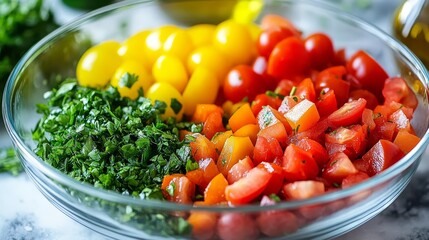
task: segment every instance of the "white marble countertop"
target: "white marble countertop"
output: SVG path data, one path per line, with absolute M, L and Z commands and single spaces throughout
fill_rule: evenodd
M 29 240 L 44 239 L 48 240 L 59 239 L 63 240 L 88 239 L 98 240 L 107 238 L 83 226 L 66 216 L 50 203 L 38 190 L 25 173 L 15 176 L 4 172 L 0 177 L 0 185 L 2 189 L 0 196 L 0 240 L 24 239 Z M 422 157 L 422 162 L 410 184 L 395 202 L 379 215 L 365 224 L 338 239 L 395 239 L 399 240 L 414 239 L 429 239 L 429 177 L 429 148 Z M 330 3 L 338 4 L 343 8 L 370 21 L 387 32 L 391 31 L 390 25 L 393 12 L 401 0 L 386 1 L 382 0 L 373 0 L 359 1 L 368 4 L 365 8 L 356 8 L 355 0 L 337 0 Z M 49 3 L 56 9 L 62 11 L 60 22 L 64 23 L 76 17 L 81 12 L 65 8 L 58 0 L 50 0 Z M 0 146 L 6 146 L 10 144 L 2 124 L 0 124 Z

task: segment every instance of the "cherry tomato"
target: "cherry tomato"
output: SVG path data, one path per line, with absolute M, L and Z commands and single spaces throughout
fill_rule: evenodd
M 279 98 L 275 96 L 269 96 L 266 94 L 258 94 L 255 98 L 251 105 L 252 112 L 253 112 L 255 116 L 257 116 L 264 106 L 270 106 L 275 109 L 277 109 L 280 107 L 282 100 Z
M 161 82 L 168 83 L 177 89 L 181 94 L 186 87 L 188 80 L 188 74 L 184 65 L 179 58 L 173 55 L 161 55 L 154 64 L 152 69 L 152 73 L 156 82 Z
M 187 29 L 188 34 L 190 37 L 194 46 L 197 48 L 203 46 L 210 45 L 212 42 L 213 36 L 216 29 L 216 26 L 211 24 L 199 24 L 192 26 Z
M 137 61 L 141 64 L 149 71 L 151 70 L 151 65 L 148 61 L 144 51 L 144 44 L 146 40 L 147 36 L 152 32 L 149 30 L 143 30 L 131 36 L 122 43 L 120 48 L 118 49 L 118 53 L 122 58 L 125 61 L 131 60 L 133 61 Z
M 277 44 L 274 48 L 269 58 L 268 62 L 267 73 L 278 79 L 293 79 L 299 77 L 304 74 L 309 70 L 310 64 L 310 56 L 306 49 L 304 44 L 302 40 L 296 37 L 288 37 Z
M 337 101 L 338 106 L 342 106 L 344 103 L 348 102 L 350 86 L 350 83 L 344 80 L 346 78 L 347 72 L 346 68 L 343 66 L 336 66 L 334 67 L 329 67 L 317 74 L 315 82 L 315 91 L 319 93 L 323 91 L 328 92 L 329 90 L 333 90 L 335 94 Z
M 274 14 L 266 14 L 261 21 L 261 29 L 266 30 L 266 29 L 275 28 L 279 27 L 284 28 L 291 30 L 294 34 L 296 36 L 301 36 L 301 33 L 295 26 L 292 22 L 282 16 Z
M 301 99 L 306 99 L 310 101 L 315 102 L 316 100 L 316 95 L 314 85 L 312 80 L 310 79 L 312 78 L 306 78 L 300 82 L 297 87 L 296 90 L 295 96 L 299 97 Z
M 259 36 L 257 44 L 258 53 L 262 56 L 263 56 L 267 59 L 268 59 L 272 51 L 277 43 L 286 38 L 294 35 L 294 34 L 290 29 L 286 28 L 277 27 L 275 28 L 270 28 L 263 31 L 261 33 Z
M 366 104 L 366 100 L 361 98 L 359 98 L 359 99 L 345 104 L 340 108 L 328 116 L 327 120 L 328 120 L 329 125 L 335 128 L 342 126 L 347 126 L 356 123 L 360 122 L 362 115 L 364 108 L 365 110 Z
M 322 168 L 328 160 L 329 158 L 328 154 L 325 148 L 318 142 L 314 140 L 308 138 L 304 138 L 297 142 L 297 146 L 310 153 L 313 157 L 317 163 L 320 168 Z
M 157 100 L 167 103 L 167 107 L 165 112 L 162 116 L 164 120 L 170 117 L 175 117 L 179 121 L 181 120 L 184 112 L 184 107 L 183 105 L 184 101 L 182 96 L 178 90 L 168 83 L 163 82 L 159 82 L 152 85 L 147 92 L 146 97 L 150 99 L 154 102 Z M 177 106 L 179 102 L 182 106 Z
M 194 48 L 192 40 L 187 31 L 183 29 L 176 29 L 178 30 L 172 32 L 167 38 L 163 44 L 163 53 L 169 55 L 173 55 L 177 57 L 181 60 L 183 64 L 186 64 L 188 57 L 193 50 Z
M 319 98 L 316 103 L 316 106 L 321 117 L 327 116 L 329 115 L 338 109 L 337 105 L 337 101 L 335 96 L 335 92 L 333 90 L 329 90 L 326 92 L 322 91 Z
M 310 56 L 311 61 L 311 65 L 314 69 L 321 70 L 325 68 L 330 65 L 333 61 L 335 54 L 333 44 L 329 36 L 323 33 L 313 33 L 304 39 L 305 48 L 308 52 Z
M 231 101 L 235 103 L 241 101 L 246 98 L 251 102 L 257 95 L 257 94 L 264 91 L 264 87 L 262 81 L 261 76 L 254 72 L 252 68 L 248 65 L 238 65 L 229 71 L 223 85 L 224 93 L 226 98 Z
M 380 102 L 383 102 L 383 97 L 381 92 L 383 88 L 385 81 L 388 77 L 387 73 L 385 71 L 374 58 L 372 58 L 369 54 L 362 50 L 359 50 L 348 60 L 346 66 L 349 73 L 356 78 L 363 88 L 370 91 L 377 97 Z

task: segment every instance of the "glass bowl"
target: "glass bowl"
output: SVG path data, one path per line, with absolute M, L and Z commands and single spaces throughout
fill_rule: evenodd
M 178 14 L 170 14 L 177 8 L 183 12 L 183 6 L 189 7 L 193 4 L 204 6 L 205 1 L 179 1 L 174 3 L 166 1 L 124 1 L 89 13 L 53 32 L 31 48 L 15 67 L 5 87 L 2 109 L 5 125 L 25 169 L 28 174 L 46 198 L 67 215 L 82 224 L 107 236 L 120 239 L 163 239 L 167 238 L 180 239 L 192 238 L 186 220 L 190 213 L 200 211 L 211 212 L 217 216 L 234 214 L 250 216 L 250 223 L 258 228 L 255 220 L 264 214 L 288 212 L 295 214 L 296 222 L 287 223 L 278 238 L 303 239 L 323 239 L 336 237 L 357 227 L 375 216 L 391 204 L 407 185 L 416 169 L 428 143 L 429 134 L 428 129 L 429 121 L 428 92 L 429 76 L 427 71 L 418 59 L 403 45 L 377 28 L 351 15 L 317 2 L 300 0 L 293 1 L 267 1 L 259 18 L 268 13 L 280 14 L 292 20 L 305 35 L 317 31 L 322 31 L 330 35 L 336 48 L 346 48 L 348 56 L 360 48 L 366 50 L 383 66 L 390 76 L 402 76 L 417 95 L 419 102 L 412 124 L 421 140 L 411 152 L 390 168 L 364 182 L 344 190 L 334 191 L 324 195 L 305 200 L 284 202 L 269 206 L 260 206 L 248 205 L 232 208 L 224 206 L 204 206 L 196 207 L 152 200 L 143 200 L 101 189 L 79 182 L 51 167 L 34 153 L 35 143 L 32 139 L 32 131 L 40 117 L 36 112 L 36 103 L 44 102 L 43 94 L 58 83 L 58 76 L 75 76 L 75 68 L 78 60 L 82 53 L 91 46 L 108 39 L 123 40 L 139 30 L 170 24 L 185 26 L 189 19 L 181 21 Z M 298 224 L 299 228 L 292 232 L 288 231 L 288 224 Z M 211 17 L 209 13 L 206 20 L 199 15 L 197 20 L 210 22 Z M 207 235 L 216 239 L 216 228 L 213 236 L 209 230 Z M 192 8 L 190 12 L 186 18 L 192 18 Z M 260 233 L 259 238 L 269 238 Z

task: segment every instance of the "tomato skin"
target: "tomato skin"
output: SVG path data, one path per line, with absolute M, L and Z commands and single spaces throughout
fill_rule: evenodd
M 222 214 L 218 220 L 217 227 L 217 233 L 221 240 L 252 240 L 257 238 L 259 234 L 259 229 L 256 223 L 251 215 L 242 213 L 234 213 L 226 213 Z
M 288 37 L 277 44 L 274 48 L 269 58 L 268 62 L 267 73 L 278 79 L 285 79 L 283 78 L 292 79 L 298 77 L 307 72 L 310 66 L 310 57 L 308 53 L 305 48 L 304 44 L 302 40 L 296 37 Z
M 342 127 L 338 128 L 333 131 L 329 133 L 325 134 L 325 144 L 327 152 L 331 156 L 339 152 L 343 152 L 351 159 L 355 159 L 363 153 L 366 147 L 366 134 L 367 128 L 363 129 L 363 127 L 359 125 L 354 125 L 348 128 Z
M 397 102 L 402 104 L 407 107 L 412 108 L 414 111 L 417 106 L 418 102 L 418 101 L 414 93 L 411 89 L 407 84 L 403 78 L 397 77 L 387 78 L 384 84 L 384 86 L 382 90 L 382 95 L 383 95 L 385 99 L 385 103 L 393 102 Z
M 245 176 L 234 183 L 226 187 L 225 194 L 227 201 L 234 205 L 239 205 L 249 203 L 255 199 L 264 191 L 268 184 L 272 176 L 272 174 L 265 170 L 259 167 L 255 167 L 248 172 Z
M 268 196 L 272 194 L 278 194 L 282 188 L 284 179 L 284 175 L 282 167 L 281 167 L 275 163 L 261 162 L 257 167 L 261 168 L 271 174 L 271 178 L 267 186 L 263 192 L 262 194 L 265 196 Z
M 305 48 L 308 52 L 310 56 L 312 68 L 319 70 L 326 68 L 333 60 L 335 55 L 334 48 L 332 41 L 329 36 L 323 33 L 318 32 L 310 35 L 304 39 Z
M 261 92 L 265 90 L 262 80 L 261 76 L 254 72 L 251 66 L 245 64 L 236 66 L 230 70 L 226 77 L 223 85 L 224 87 L 224 94 L 226 98 L 234 103 L 241 101 L 246 98 L 251 101 Z
M 262 31 L 258 38 L 257 45 L 258 53 L 262 56 L 268 59 L 270 55 L 276 44 L 286 38 L 294 35 L 294 34 L 291 30 L 287 28 L 277 27 L 273 27 Z
M 336 128 L 342 126 L 346 126 L 354 124 L 360 122 L 362 115 L 363 112 L 366 107 L 366 100 L 362 98 L 359 98 L 359 99 L 345 104 L 340 108 L 328 116 L 327 120 L 330 126 Z
M 391 166 L 399 160 L 404 156 L 404 154 L 399 147 L 390 141 L 381 139 L 365 154 L 362 156 L 362 160 L 368 163 L 369 168 L 368 171 L 368 176 L 372 176 L 381 172 Z
M 363 89 L 368 90 L 374 94 L 380 102 L 383 102 L 382 90 L 386 79 L 388 78 L 388 76 L 384 69 L 379 65 L 379 63 L 363 50 L 360 50 L 353 54 L 350 58 L 346 63 L 347 71 L 358 80 Z
M 310 180 L 316 178 L 319 172 L 319 168 L 317 164 L 312 155 L 308 152 L 302 149 L 294 144 L 290 144 L 286 149 L 284 153 L 283 159 L 282 166 L 284 170 L 285 178 L 286 180 L 291 181 Z

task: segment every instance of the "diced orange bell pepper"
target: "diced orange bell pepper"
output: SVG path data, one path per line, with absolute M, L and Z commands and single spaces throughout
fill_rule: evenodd
M 224 175 L 220 173 L 214 177 L 210 182 L 206 188 L 204 192 L 204 202 L 208 204 L 216 204 L 227 201 L 226 200 L 225 195 L 225 189 L 228 185 L 228 183 Z
M 222 116 L 223 114 L 223 109 L 220 107 L 214 104 L 197 104 L 195 111 L 192 117 L 192 122 L 201 123 L 205 122 L 210 114 L 214 112 L 219 112 Z
M 230 136 L 226 141 L 218 159 L 217 164 L 219 170 L 224 176 L 228 176 L 228 171 L 241 159 L 247 156 L 253 156 L 253 152 L 254 146 L 251 141 L 249 137 L 244 137 Z
M 250 105 L 248 103 L 244 104 L 236 111 L 235 111 L 228 121 L 231 129 L 234 132 L 241 128 L 243 126 L 249 124 L 257 124 L 257 121 L 251 109 Z
M 254 145 L 256 142 L 257 135 L 260 129 L 258 124 L 248 124 L 243 126 L 234 133 L 234 136 L 245 137 L 249 137 Z
M 295 106 L 289 111 L 285 114 L 285 116 L 290 125 L 295 132 L 301 132 L 306 130 L 314 126 L 319 121 L 320 117 L 317 109 L 315 104 L 312 102 L 306 99 L 304 99 Z
M 420 140 L 420 138 L 413 134 L 412 134 L 405 130 L 400 130 L 397 135 L 394 141 L 395 144 L 406 154 L 412 150 L 418 143 Z
M 225 142 L 229 137 L 233 135 L 232 129 L 227 131 L 221 132 L 216 133 L 211 140 L 214 144 L 217 151 L 217 152 L 221 152 L 223 148 Z

